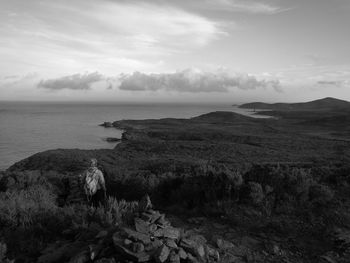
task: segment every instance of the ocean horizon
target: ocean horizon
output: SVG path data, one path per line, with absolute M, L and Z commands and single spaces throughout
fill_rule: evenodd
M 1 125 L 0 142 L 0 171 L 6 169 L 13 164 L 36 153 L 47 150 L 60 148 L 99 149 L 105 148 L 110 149 L 114 148 L 116 143 L 107 142 L 103 139 L 110 137 L 120 138 L 123 131 L 116 129 L 107 129 L 98 125 L 106 121 L 113 121 L 125 119 L 148 119 L 171 118 L 188 118 L 214 111 L 232 111 L 246 115 L 252 115 L 251 111 L 227 104 L 197 104 L 179 103 L 175 104 L 149 103 L 122 103 L 100 102 L 8 102 L 2 101 L 0 104 L 0 121 Z

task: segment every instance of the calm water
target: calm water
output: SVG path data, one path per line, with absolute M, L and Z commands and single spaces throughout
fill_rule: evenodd
M 105 121 L 112 121 L 124 119 L 138 119 L 171 117 L 186 118 L 195 116 L 217 110 L 226 111 L 233 111 L 249 115 L 251 113 L 246 110 L 239 109 L 230 105 L 175 105 L 155 104 L 143 105 L 139 104 L 127 105 L 100 103 L 50 103 L 18 102 L 0 102 L 0 170 L 4 170 L 14 163 L 35 153 L 50 149 L 63 148 L 97 149 L 100 148 L 113 148 L 115 144 L 106 142 L 102 139 L 108 137 L 121 137 L 121 131 L 114 129 L 106 129 L 97 125 Z

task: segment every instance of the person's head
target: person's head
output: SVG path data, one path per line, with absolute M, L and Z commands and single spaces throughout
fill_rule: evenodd
M 97 159 L 93 158 L 91 159 L 90 160 L 90 167 L 97 167 Z

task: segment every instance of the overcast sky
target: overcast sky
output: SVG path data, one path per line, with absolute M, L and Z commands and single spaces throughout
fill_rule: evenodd
M 0 100 L 97 100 L 122 101 L 230 102 L 263 101 L 302 101 L 329 96 L 350 100 L 350 0 L 344 0 L 52 0 L 0 0 Z

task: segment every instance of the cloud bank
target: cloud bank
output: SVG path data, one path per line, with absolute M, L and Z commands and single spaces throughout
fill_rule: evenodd
M 232 89 L 236 88 L 242 90 L 254 90 L 258 88 L 271 88 L 276 91 L 281 92 L 282 90 L 279 80 L 259 80 L 254 76 L 246 74 L 231 74 L 223 70 L 219 70 L 216 72 L 205 72 L 194 69 L 185 69 L 187 70 L 178 71 L 174 73 L 165 73 L 149 74 L 138 72 L 131 74 L 121 74 L 116 77 L 107 77 L 97 72 L 81 74 L 76 74 L 53 79 L 41 80 L 36 87 L 51 90 L 61 90 L 65 89 L 76 90 L 90 90 L 92 85 L 97 82 L 102 83 L 105 88 L 109 90 L 116 88 L 123 91 L 136 91 L 140 92 L 145 91 L 157 91 L 199 93 L 208 93 L 215 92 L 219 93 L 228 92 Z
M 64 89 L 79 90 L 88 90 L 90 89 L 92 84 L 97 82 L 100 81 L 105 80 L 105 77 L 99 73 L 97 72 L 93 72 L 95 73 L 76 74 L 55 79 L 42 80 L 37 84 L 38 88 L 43 88 L 49 90 L 60 90 Z
M 123 75 L 120 79 L 121 83 L 119 87 L 121 90 L 140 91 L 156 91 L 161 90 L 183 92 L 228 92 L 230 88 L 237 88 L 243 90 L 253 90 L 259 88 L 272 88 L 276 91 L 281 91 L 281 86 L 279 80 L 259 80 L 255 77 L 247 74 L 230 74 L 224 71 L 220 71 L 213 73 L 196 70 L 187 69 L 185 70 L 167 74 L 146 74 L 138 72 L 128 75 Z

